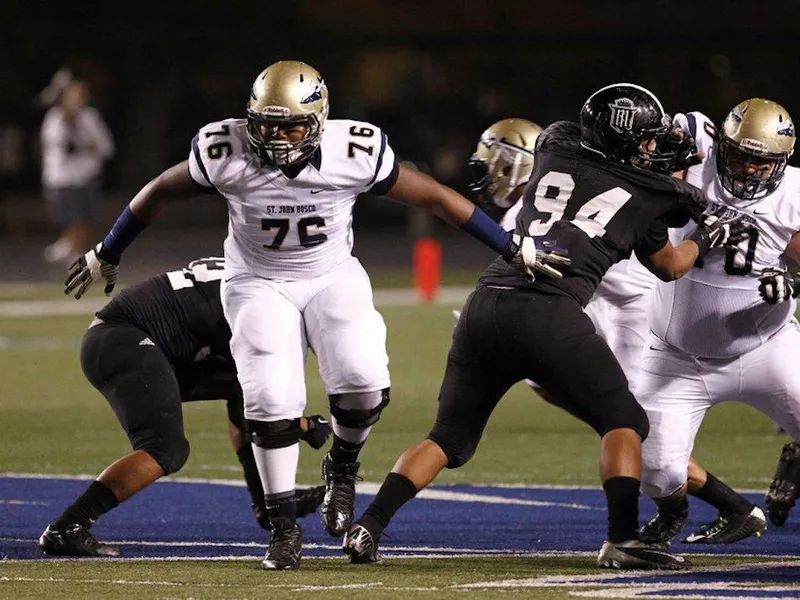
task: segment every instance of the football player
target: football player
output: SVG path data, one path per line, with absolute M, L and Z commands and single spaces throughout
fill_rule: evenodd
M 567 264 L 567 259 L 537 248 L 532 237 L 515 239 L 466 198 L 419 172 L 399 165 L 383 131 L 371 123 L 348 120 L 329 120 L 328 88 L 318 71 L 299 61 L 281 61 L 266 68 L 253 82 L 245 119 L 230 119 L 204 126 L 193 140 L 189 159 L 165 171 L 141 190 L 119 218 L 106 238 L 74 265 L 64 291 L 80 297 L 94 280 L 105 280 L 107 293 L 113 289 L 121 253 L 155 216 L 162 204 L 170 198 L 195 195 L 198 189 L 223 194 L 228 204 L 229 228 L 224 247 L 226 262 L 222 296 L 225 315 L 232 329 L 231 348 L 244 394 L 245 414 L 265 495 L 273 535 L 262 568 L 270 570 L 297 569 L 301 553 L 301 530 L 296 524 L 295 485 L 302 412 L 306 402 L 304 364 L 309 347 L 316 355 L 329 398 L 335 439 L 321 466 L 327 488 L 321 509 L 323 524 L 330 535 L 342 536 L 352 521 L 359 453 L 389 400 L 389 374 L 384 321 L 374 307 L 369 277 L 353 254 L 352 210 L 358 194 L 365 192 L 429 210 L 490 246 L 518 269 L 538 270 L 560 275 L 550 264 Z
M 687 560 L 637 539 L 641 443 L 648 433 L 648 419 L 628 388 L 627 379 L 610 349 L 583 310 L 607 269 L 633 252 L 657 276 L 670 281 L 687 273 L 693 263 L 736 233 L 737 221 L 707 216 L 689 239 L 674 247 L 667 238 L 667 227 L 685 224 L 706 205 L 701 191 L 668 175 L 697 159 L 691 139 L 671 129 L 671 123 L 657 98 L 649 91 L 633 84 L 614 84 L 592 94 L 581 109 L 580 123 L 562 121 L 550 125 L 537 139 L 533 173 L 523 195 L 523 205 L 517 217 L 515 235 L 532 235 L 538 245 L 568 255 L 573 261 L 562 277 L 527 277 L 496 260 L 485 271 L 466 303 L 456 326 L 439 397 L 438 415 L 428 438 L 403 452 L 365 513 L 349 528 L 342 547 L 353 563 L 380 563 L 378 544 L 382 532 L 398 509 L 434 480 L 443 468 L 459 468 L 472 457 L 493 409 L 511 386 L 525 378 L 535 380 L 573 414 L 592 426 L 601 438 L 600 473 L 608 505 L 608 538 L 596 559 L 600 567 L 681 569 L 689 565 Z
M 584 310 L 617 359 L 631 386 L 637 379 L 649 331 L 648 312 L 656 277 L 633 256 L 614 264 L 606 272 Z M 479 204 L 493 217 L 502 217 L 501 226 L 512 231 L 523 203 L 519 199 L 533 171 L 535 143 L 542 130 L 540 126 L 524 119 L 504 119 L 485 129 L 470 162 L 473 178 L 471 185 Z M 691 459 L 688 468 L 688 492 L 717 508 L 721 512 L 716 520 L 684 538 L 686 543 L 732 543 L 749 536 L 760 535 L 767 526 L 762 511 Z M 642 535 L 649 541 L 667 543 L 678 533 L 674 521 L 664 521 L 658 514 L 642 529 Z M 532 380 L 526 380 L 527 384 L 549 403 L 560 406 L 560 402 Z M 732 500 L 739 506 L 748 507 L 743 516 L 730 516 Z
M 133 451 L 106 468 L 81 496 L 50 524 L 40 538 L 39 545 L 45 554 L 80 556 L 118 556 L 119 547 L 97 541 L 89 528 L 99 517 L 162 477 L 177 472 L 189 456 L 189 444 L 183 430 L 182 402 L 226 399 L 229 422 L 229 434 L 242 468 L 256 519 L 263 528 L 270 529 L 263 492 L 251 446 L 246 439 L 241 389 L 229 348 L 231 333 L 223 314 L 219 289 L 224 266 L 222 258 L 206 258 L 194 261 L 185 269 L 159 275 L 124 290 L 99 311 L 85 335 L 81 347 L 81 366 L 87 378 L 106 398 L 129 438 Z M 303 438 L 314 448 L 321 448 L 331 433 L 331 426 L 318 415 L 302 419 Z M 298 514 L 304 516 L 316 510 L 322 500 L 324 485 L 298 491 Z
M 657 283 L 650 318 L 650 333 L 636 387 L 637 395 L 651 422 L 651 436 L 644 442 L 642 489 L 659 504 L 658 517 L 666 529 L 678 531 L 686 517 L 686 467 L 698 430 L 709 408 L 725 400 L 746 403 L 767 415 L 797 440 L 800 435 L 800 379 L 792 359 L 800 350 L 800 330 L 794 318 L 796 303 L 788 294 L 785 302 L 772 304 L 759 298 L 759 284 L 785 295 L 779 280 L 787 267 L 800 261 L 800 217 L 795 200 L 800 192 L 800 170 L 786 165 L 795 143 L 795 129 L 788 111 L 773 101 L 755 98 L 738 103 L 729 113 L 719 131 L 706 116 L 695 111 L 675 117 L 677 122 L 709 157 L 703 163 L 687 169 L 685 180 L 704 191 L 717 212 L 740 217 L 748 223 L 749 236 L 738 244 L 713 249 L 684 277 L 672 283 Z M 763 529 L 764 513 L 741 497 L 730 496 L 726 510 L 704 535 L 710 539 L 739 534 L 743 531 Z M 689 230 L 676 230 L 672 238 L 681 239 Z

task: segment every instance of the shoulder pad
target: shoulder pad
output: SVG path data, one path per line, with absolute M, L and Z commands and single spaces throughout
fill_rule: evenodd
M 249 152 L 246 130 L 246 121 L 242 119 L 228 119 L 223 121 L 215 122 L 202 127 L 193 139 L 189 159 L 189 165 L 190 173 L 195 182 L 204 187 L 224 187 L 232 182 L 242 171 L 241 162 Z
M 327 179 L 339 187 L 364 191 L 387 181 L 394 174 L 396 158 L 394 151 L 388 143 L 386 134 L 378 127 L 367 122 L 348 120 L 328 120 L 322 139 L 320 172 Z

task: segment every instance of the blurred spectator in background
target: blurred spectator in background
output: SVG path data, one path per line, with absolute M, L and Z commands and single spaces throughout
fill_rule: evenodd
M 49 214 L 61 230 L 61 235 L 55 242 L 45 247 L 42 253 L 43 259 L 50 263 L 69 263 L 80 256 L 90 242 L 90 227 L 95 215 L 100 187 L 100 179 L 105 161 L 114 154 L 113 138 L 99 112 L 88 105 L 89 95 L 88 82 L 64 67 L 56 73 L 48 87 L 40 93 L 38 100 L 42 104 L 50 107 L 45 116 L 41 130 L 42 162 L 42 183 Z

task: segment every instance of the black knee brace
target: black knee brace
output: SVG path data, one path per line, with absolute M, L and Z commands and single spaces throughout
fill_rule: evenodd
M 337 403 L 339 399 L 344 394 L 338 394 L 329 396 L 329 400 L 331 415 L 336 418 L 338 424 L 344 427 L 355 429 L 364 429 L 378 422 L 382 411 L 390 403 L 390 388 L 381 389 L 381 402 L 375 407 L 371 409 L 343 409 L 339 407 Z
M 301 438 L 303 434 L 300 418 L 295 419 L 286 419 L 267 422 L 248 419 L 246 422 L 247 426 L 247 431 L 252 442 L 261 448 L 270 449 L 277 449 L 287 447 L 297 443 Z

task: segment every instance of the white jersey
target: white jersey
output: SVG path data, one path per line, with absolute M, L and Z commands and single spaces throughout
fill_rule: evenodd
M 315 278 L 331 271 L 350 257 L 353 245 L 352 214 L 356 196 L 368 190 L 381 194 L 389 189 L 398 175 L 395 155 L 382 131 L 369 123 L 347 120 L 327 120 L 320 147 L 296 178 L 288 178 L 279 167 L 262 163 L 252 150 L 247 137 L 245 119 L 229 119 L 204 126 L 193 140 L 189 160 L 190 173 L 195 182 L 204 187 L 215 188 L 227 199 L 229 218 L 228 235 L 225 241 L 226 279 L 241 274 L 251 274 L 270 279 L 288 281 Z
M 777 333 L 793 316 L 796 306 L 795 300 L 776 305 L 769 305 L 761 299 L 758 290 L 760 272 L 767 267 L 786 267 L 783 254 L 791 238 L 800 228 L 800 168 L 787 167 L 782 182 L 776 190 L 764 198 L 748 203 L 736 199 L 722 188 L 716 169 L 715 127 L 704 114 L 694 112 L 675 117 L 681 126 L 695 135 L 699 150 L 706 153 L 705 161 L 687 171 L 686 181 L 702 189 L 712 205 L 721 205 L 743 214 L 753 223 L 750 239 L 742 243 L 737 251 L 720 248 L 711 250 L 704 259 L 701 267 L 692 268 L 688 274 L 674 282 L 657 282 L 650 325 L 653 333 L 670 345 L 691 355 L 709 358 L 731 358 L 749 352 Z M 670 230 L 672 242 L 679 243 L 696 227 L 691 224 L 681 230 Z
M 648 294 L 655 287 L 656 277 L 633 255 L 628 259 L 614 264 L 607 270 L 591 299 L 602 298 L 617 305 L 626 304 L 636 297 Z M 521 199 L 505 213 L 500 224 L 506 230 L 511 231 L 515 229 L 517 215 L 523 204 Z

